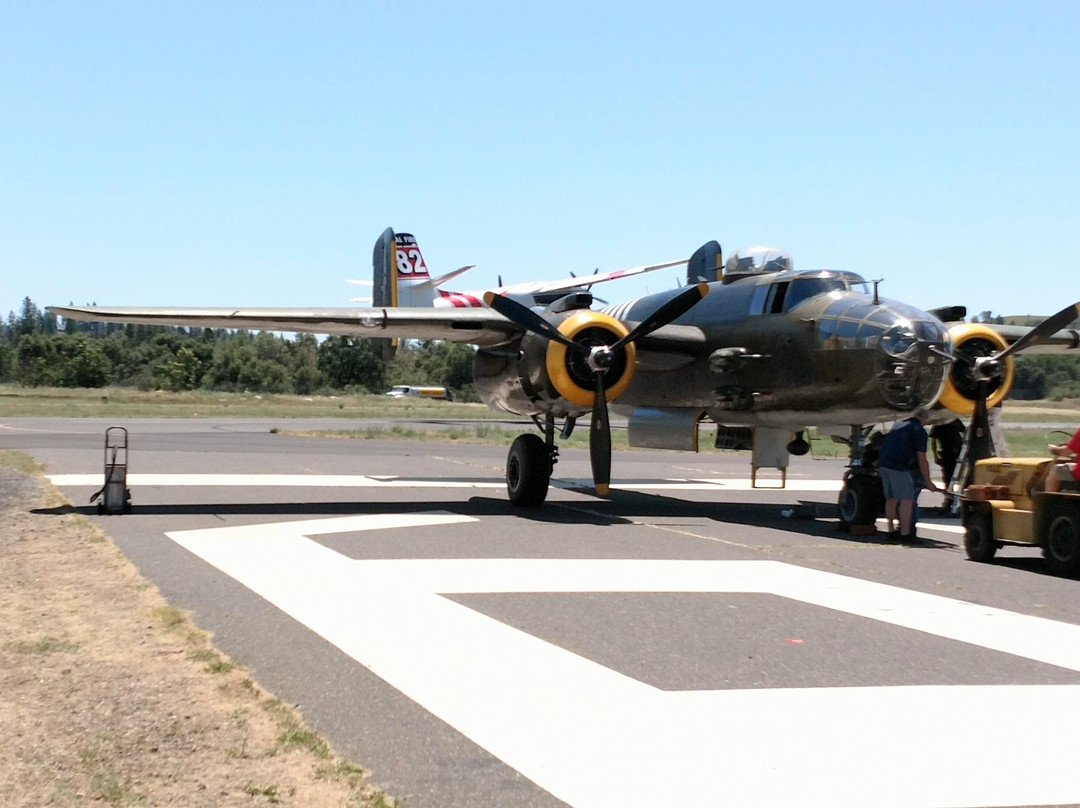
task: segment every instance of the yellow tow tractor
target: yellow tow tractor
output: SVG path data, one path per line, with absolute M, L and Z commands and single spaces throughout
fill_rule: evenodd
M 1051 458 L 1013 458 L 991 457 L 975 461 L 972 481 L 962 492 L 961 513 L 965 531 L 964 546 L 969 559 L 980 562 L 991 561 L 999 547 L 1006 545 L 1037 546 L 1041 548 L 1048 565 L 1055 574 L 1070 576 L 1080 575 L 1080 490 L 1044 491 L 1046 480 L 1057 461 Z

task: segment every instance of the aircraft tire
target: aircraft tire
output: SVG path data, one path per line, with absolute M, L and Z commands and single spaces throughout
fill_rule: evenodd
M 860 474 L 849 477 L 841 491 L 838 500 L 840 522 L 847 525 L 869 525 L 874 524 L 881 508 L 880 482 L 877 478 L 868 474 Z
M 965 553 L 970 560 L 978 562 L 987 562 L 993 559 L 998 548 L 998 543 L 994 540 L 992 514 L 987 512 L 980 512 L 976 511 L 969 514 L 966 519 L 964 542 Z
M 1080 507 L 1070 502 L 1056 502 L 1049 505 L 1045 523 L 1047 527 L 1043 553 L 1048 565 L 1055 574 L 1074 577 L 1080 572 Z
M 551 467 L 550 457 L 544 440 L 535 434 L 524 434 L 517 437 L 511 445 L 507 461 L 506 474 L 509 499 L 513 505 L 524 507 L 538 507 L 545 501 L 549 486 Z

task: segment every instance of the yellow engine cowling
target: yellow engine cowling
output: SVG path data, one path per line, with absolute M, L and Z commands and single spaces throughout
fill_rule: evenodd
M 965 355 L 973 359 L 993 355 L 1005 349 L 1008 344 L 1000 334 L 981 323 L 961 323 L 950 328 L 949 334 L 952 341 L 954 354 Z M 977 377 L 971 366 L 960 359 L 953 363 L 938 403 L 959 415 L 970 415 L 974 412 Z M 1015 363 L 1011 356 L 1003 360 L 1003 371 L 1000 377 L 990 380 L 987 399 L 987 408 L 993 407 L 1002 402 L 1011 390 L 1015 377 Z
M 584 356 L 552 340 L 546 350 L 545 364 L 549 380 L 561 397 L 581 407 L 592 407 L 595 401 L 594 374 L 588 367 Z M 582 309 L 574 312 L 558 325 L 558 331 L 569 340 L 587 345 L 612 344 L 630 332 L 620 321 L 600 312 Z M 609 369 L 605 381 L 606 399 L 612 401 L 626 390 L 634 374 L 636 358 L 636 347 L 631 342 L 623 348 Z

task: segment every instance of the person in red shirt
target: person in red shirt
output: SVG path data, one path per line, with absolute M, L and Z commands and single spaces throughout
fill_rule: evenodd
M 1080 430 L 1077 430 L 1070 441 L 1064 444 L 1049 446 L 1050 453 L 1055 457 L 1064 459 L 1072 462 L 1058 463 L 1047 478 L 1046 491 L 1060 491 L 1062 482 L 1080 483 L 1080 463 L 1076 462 L 1080 452 Z

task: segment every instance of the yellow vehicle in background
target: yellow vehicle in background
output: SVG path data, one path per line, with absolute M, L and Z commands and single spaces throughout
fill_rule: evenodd
M 397 398 L 415 397 L 442 400 L 452 400 L 452 395 L 449 389 L 445 387 L 409 385 L 395 385 L 385 395 L 390 397 Z
M 961 515 L 965 529 L 965 551 L 970 559 L 981 562 L 990 561 L 1002 545 L 1039 546 L 1048 565 L 1056 574 L 1070 576 L 1080 575 L 1080 490 L 1045 491 L 1045 483 L 1056 462 L 1053 458 L 1014 458 L 993 457 L 976 461 L 972 483 L 962 491 Z

